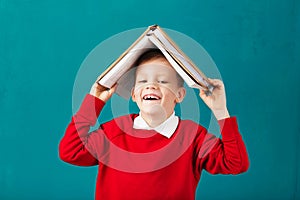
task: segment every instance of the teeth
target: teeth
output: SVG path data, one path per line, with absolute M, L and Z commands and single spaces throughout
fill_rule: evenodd
M 146 95 L 142 98 L 145 100 L 158 100 L 160 99 L 156 96 L 152 95 Z

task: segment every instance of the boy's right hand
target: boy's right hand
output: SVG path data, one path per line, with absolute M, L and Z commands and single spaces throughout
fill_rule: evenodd
M 92 87 L 90 91 L 90 94 L 96 97 L 105 102 L 107 102 L 111 97 L 115 91 L 117 86 L 118 85 L 114 85 L 111 89 L 105 87 L 101 85 L 97 82 L 95 82 Z

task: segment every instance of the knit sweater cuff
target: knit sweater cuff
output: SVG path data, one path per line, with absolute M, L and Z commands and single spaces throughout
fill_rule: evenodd
M 239 135 L 238 126 L 238 125 L 236 117 L 230 117 L 218 121 L 222 136 L 223 141 L 228 139 L 229 141 L 231 138 L 235 138 L 238 133 Z
M 95 124 L 97 119 L 100 114 L 101 111 L 105 104 L 105 102 L 94 96 L 89 94 L 87 94 L 84 99 L 77 113 L 79 115 L 91 122 L 91 124 Z

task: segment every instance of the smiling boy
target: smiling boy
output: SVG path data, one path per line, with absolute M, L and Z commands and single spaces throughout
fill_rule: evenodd
M 142 57 L 137 63 L 138 67 L 136 73 L 135 87 L 132 91 L 132 100 L 137 103 L 140 110 L 140 118 L 146 121 L 147 124 L 151 127 L 156 127 L 161 124 L 174 113 L 174 109 L 176 104 L 181 102 L 185 95 L 185 89 L 183 86 L 183 80 L 179 76 L 174 70 L 166 59 L 156 51 L 152 51 L 145 55 L 153 55 L 151 59 L 146 60 Z M 154 56 L 157 53 L 156 57 Z
M 99 165 L 95 199 L 194 199 L 197 185 L 203 169 L 213 174 L 238 174 L 246 171 L 249 166 L 248 157 L 244 143 L 238 129 L 236 117 L 230 117 L 227 109 L 224 85 L 220 80 L 209 80 L 215 87 L 211 96 L 206 96 L 205 92 L 201 90 L 199 95 L 213 113 L 221 125 L 222 140 L 208 133 L 205 128 L 189 120 L 183 120 L 176 116 L 174 110 L 176 104 L 182 102 L 186 92 L 181 78 L 158 50 L 150 50 L 142 55 L 137 62 L 135 84 L 131 95 L 133 100 L 139 106 L 140 114 L 132 114 L 119 117 L 103 124 L 95 131 L 89 133 L 90 127 L 95 124 L 102 108 L 115 92 L 117 86 L 108 89 L 96 83 L 92 87 L 90 93 L 85 98 L 79 110 L 73 117 L 59 146 L 60 158 L 66 162 L 77 165 L 86 166 Z

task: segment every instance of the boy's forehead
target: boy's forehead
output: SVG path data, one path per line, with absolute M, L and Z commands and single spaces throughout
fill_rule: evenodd
M 176 73 L 176 72 L 169 62 L 166 59 L 160 58 L 159 59 L 151 60 L 141 63 L 141 65 L 137 66 L 137 73 L 143 71 L 155 71 L 172 73 L 172 72 Z
M 154 58 L 146 61 L 144 61 L 139 65 L 153 64 L 157 64 L 164 65 L 172 67 L 171 65 L 166 58 Z

